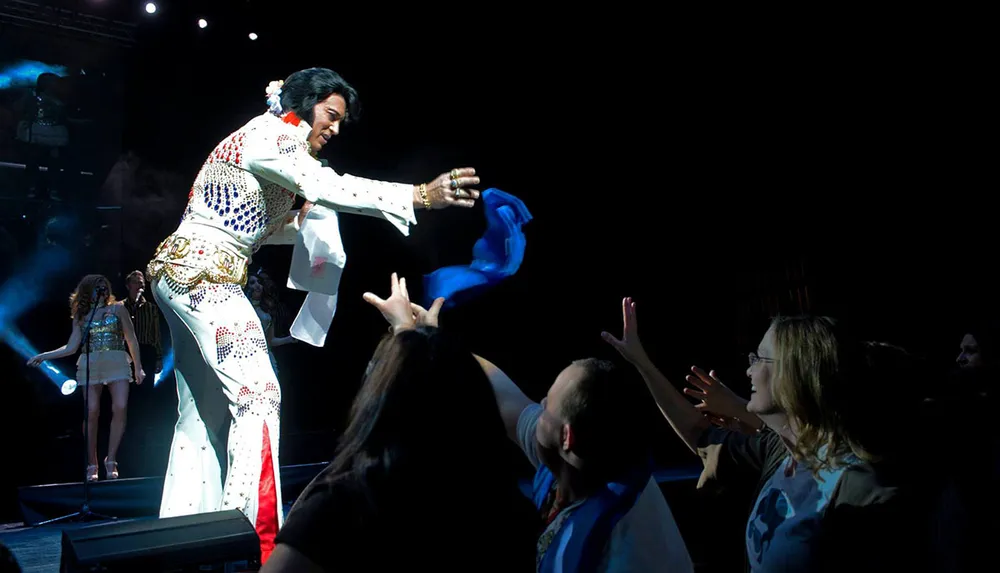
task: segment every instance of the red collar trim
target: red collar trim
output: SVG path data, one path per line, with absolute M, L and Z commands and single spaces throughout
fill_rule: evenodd
M 283 122 L 290 124 L 294 126 L 299 126 L 301 120 L 293 110 L 284 115 L 282 119 Z

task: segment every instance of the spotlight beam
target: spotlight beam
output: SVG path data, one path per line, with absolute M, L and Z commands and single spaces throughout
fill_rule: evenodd
M 0 339 L 21 356 L 25 361 L 38 354 L 37 350 L 19 330 L 16 326 L 8 324 L 0 324 Z M 39 369 L 60 391 L 65 391 L 64 385 L 71 381 L 70 379 L 59 371 L 52 363 L 47 361 L 42 363 Z M 73 384 L 75 390 L 75 380 Z

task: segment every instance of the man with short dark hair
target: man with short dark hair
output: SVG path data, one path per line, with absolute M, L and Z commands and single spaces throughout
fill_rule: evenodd
M 159 373 L 162 368 L 162 360 L 163 356 L 160 326 L 160 314 L 155 304 L 148 300 L 143 295 L 146 286 L 144 274 L 139 269 L 127 274 L 126 281 L 128 296 L 123 303 L 132 320 L 137 339 L 140 345 L 140 353 L 143 364 L 156 364 L 154 373 Z
M 176 414 L 176 402 L 171 408 L 172 392 L 155 392 L 156 376 L 162 369 L 163 350 L 160 325 L 161 315 L 155 303 L 144 296 L 145 278 L 142 272 L 135 270 L 127 275 L 126 282 L 128 294 L 123 303 L 131 319 L 139 346 L 141 361 L 149 370 L 145 384 L 134 386 L 130 392 L 129 401 L 130 424 L 129 429 L 130 439 L 126 441 L 125 447 L 132 451 L 136 464 L 134 469 L 141 475 L 154 475 L 162 470 L 162 460 L 166 458 L 168 451 L 160 451 L 167 446 L 160 438 L 164 430 L 173 424 Z
M 487 360 L 477 357 L 492 383 L 508 433 L 536 468 L 532 497 L 547 525 L 537 544 L 538 571 L 634 571 L 693 572 L 692 562 L 665 498 L 651 475 L 646 437 L 640 422 L 644 396 L 636 385 L 627 383 L 611 362 L 591 358 L 575 361 L 560 373 L 540 405 L 527 398 L 506 374 Z

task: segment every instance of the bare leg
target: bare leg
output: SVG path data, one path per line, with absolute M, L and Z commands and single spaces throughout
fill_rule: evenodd
M 107 460 L 109 463 L 117 460 L 116 455 L 124 433 L 127 416 L 127 405 L 129 390 L 129 382 L 125 381 L 120 381 L 108 385 L 111 394 L 113 415 L 110 430 Z
M 98 423 L 100 408 L 100 400 L 104 386 L 101 384 L 88 385 L 88 425 L 87 432 L 88 464 L 96 466 L 98 462 L 97 453 L 97 443 Z

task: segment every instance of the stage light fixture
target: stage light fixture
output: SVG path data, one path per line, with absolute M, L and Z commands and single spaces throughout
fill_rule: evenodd
M 203 29 L 207 27 L 208 23 L 205 19 L 200 19 L 199 18 L 198 23 L 199 28 Z
M 153 14 L 157 11 L 157 7 L 155 3 L 151 2 L 147 2 L 145 6 L 145 11 L 149 14 Z
M 249 35 L 249 39 L 253 41 L 258 39 L 258 35 L 255 33 L 251 32 Z

